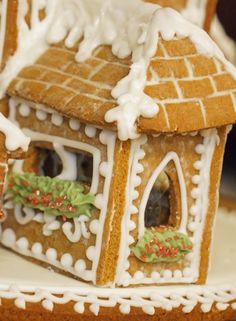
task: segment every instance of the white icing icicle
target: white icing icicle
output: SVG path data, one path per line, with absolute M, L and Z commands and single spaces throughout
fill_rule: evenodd
M 60 158 L 62 162 L 63 168 L 62 173 L 56 177 L 65 180 L 69 180 L 73 181 L 76 180 L 77 174 L 76 160 L 76 156 L 75 153 L 73 153 L 66 151 L 64 147 L 58 143 L 55 143 L 54 141 L 53 146 L 55 151 L 56 151 Z
M 6 136 L 5 143 L 6 149 L 9 151 L 14 151 L 20 148 L 24 151 L 27 151 L 29 143 L 30 143 L 30 139 L 24 135 L 22 131 L 10 121 L 6 118 L 0 113 L 0 132 L 1 132 Z

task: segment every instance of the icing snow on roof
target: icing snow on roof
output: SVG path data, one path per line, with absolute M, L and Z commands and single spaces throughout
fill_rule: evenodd
M 6 118 L 0 112 L 0 132 L 4 134 L 6 138 L 5 139 L 5 145 L 7 150 L 10 151 L 14 151 L 20 148 L 24 151 L 27 151 L 30 142 L 30 138 L 26 137 L 21 130 L 10 121 Z
M 114 55 L 122 59 L 132 55 L 132 62 L 128 74 L 117 83 L 111 93 L 116 100 L 117 106 L 108 111 L 105 116 L 106 122 L 111 123 L 116 122 L 120 140 L 132 139 L 137 137 L 136 122 L 139 117 L 152 118 L 159 113 L 159 106 L 149 95 L 144 92 L 147 78 L 147 70 L 158 46 L 159 37 L 166 41 L 188 37 L 195 45 L 199 53 L 209 56 L 214 56 L 224 63 L 226 69 L 236 78 L 236 72 L 233 66 L 227 62 L 219 49 L 206 33 L 186 20 L 175 10 L 168 8 L 162 8 L 156 5 L 145 3 L 140 0 L 99 0 L 93 1 L 71 0 L 48 0 L 32 2 L 31 27 L 27 25 L 25 19 L 28 9 L 26 0 L 21 0 L 19 6 L 18 27 L 19 31 L 17 52 L 9 60 L 5 69 L 0 77 L 0 86 L 2 90 L 2 95 L 12 80 L 24 66 L 33 64 L 46 50 L 50 45 L 64 40 L 66 47 L 71 48 L 83 37 L 78 48 L 75 58 L 78 62 L 84 61 L 90 57 L 95 48 L 101 45 L 110 45 Z M 46 17 L 41 21 L 38 14 L 44 8 Z

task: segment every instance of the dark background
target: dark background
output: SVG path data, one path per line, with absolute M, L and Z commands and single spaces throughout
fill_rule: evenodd
M 235 125 L 229 136 L 228 141 L 226 146 L 226 150 L 223 169 L 223 174 L 221 188 L 221 193 L 236 198 L 236 127 Z M 224 27 L 225 31 L 231 38 L 236 40 L 236 0 L 219 0 L 217 7 L 217 14 L 219 19 Z

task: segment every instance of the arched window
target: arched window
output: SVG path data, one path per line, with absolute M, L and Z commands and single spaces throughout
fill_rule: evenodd
M 139 239 L 143 236 L 146 228 L 157 228 L 164 225 L 173 227 L 184 233 L 186 229 L 188 213 L 187 198 L 186 186 L 182 168 L 178 155 L 174 152 L 169 152 L 160 163 L 153 172 L 147 184 L 140 204 L 139 213 Z
M 160 175 L 157 178 L 153 186 L 148 199 L 145 211 L 145 227 L 157 227 L 163 225 L 168 225 L 170 217 L 170 181 L 168 176 L 165 171 L 162 171 Z

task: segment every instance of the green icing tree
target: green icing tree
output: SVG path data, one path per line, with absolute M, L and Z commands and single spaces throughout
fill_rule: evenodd
M 188 236 L 173 230 L 169 228 L 165 228 L 157 230 L 146 230 L 144 236 L 140 239 L 132 250 L 133 254 L 140 260 L 146 263 L 156 263 L 167 262 L 165 263 L 177 262 L 184 256 L 192 251 L 193 246 Z
M 52 178 L 43 176 L 37 176 L 32 173 L 21 173 L 11 172 L 8 177 L 8 193 L 12 195 L 13 202 L 32 208 L 36 208 L 49 214 L 56 216 L 63 216 L 69 218 L 79 217 L 81 215 L 91 216 L 91 211 L 95 196 L 91 194 L 85 194 L 84 187 L 80 184 L 76 182 L 67 181 L 56 178 Z

